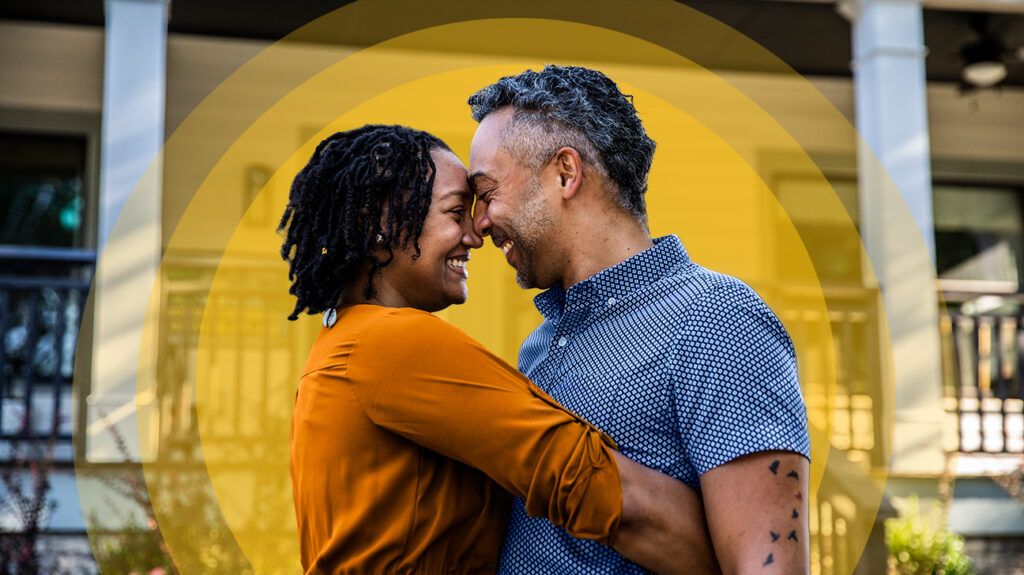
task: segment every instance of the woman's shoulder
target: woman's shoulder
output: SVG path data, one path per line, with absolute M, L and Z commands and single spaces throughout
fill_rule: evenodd
M 336 325 L 323 331 L 327 334 L 336 335 L 342 339 L 367 343 L 395 344 L 413 340 L 422 344 L 437 341 L 450 341 L 454 339 L 470 339 L 461 329 L 428 312 L 412 308 L 397 308 L 372 305 L 357 305 L 344 307 L 339 312 Z
M 456 364 L 463 367 L 498 361 L 488 350 L 458 327 L 428 312 L 407 308 L 361 310 L 362 320 L 369 320 L 372 316 L 372 321 L 361 321 L 357 332 L 350 333 L 351 341 L 350 370 L 355 366 L 356 372 L 372 365 L 375 373 L 409 373 L 427 371 L 434 374 L 447 373 Z
M 421 359 L 433 355 L 450 353 L 453 349 L 474 347 L 474 340 L 457 327 L 430 313 L 412 308 L 396 308 L 361 304 L 343 307 L 338 310 L 336 322 L 332 326 L 322 328 L 317 336 L 310 353 L 305 372 L 318 370 L 331 365 L 348 365 L 355 355 L 362 357 L 367 353 L 377 356 L 382 353 L 393 361 L 403 358 L 410 360 Z
M 422 343 L 434 340 L 469 339 L 462 330 L 429 312 L 411 308 L 378 308 L 375 312 L 376 318 L 372 325 L 362 337 L 369 335 L 387 340 L 398 341 L 408 339 L 413 339 Z

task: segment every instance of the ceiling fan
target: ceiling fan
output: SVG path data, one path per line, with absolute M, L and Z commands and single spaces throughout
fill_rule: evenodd
M 959 87 L 962 94 L 977 90 L 998 87 L 1005 79 L 1011 67 L 1024 62 L 1024 46 L 1011 48 L 1006 45 L 1002 36 L 993 24 L 990 14 L 970 14 L 969 23 L 975 37 L 960 47 L 960 57 L 963 63 Z

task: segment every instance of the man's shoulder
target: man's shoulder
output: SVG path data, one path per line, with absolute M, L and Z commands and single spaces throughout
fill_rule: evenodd
M 651 299 L 653 307 L 663 316 L 673 318 L 669 330 L 673 345 L 688 348 L 709 338 L 727 341 L 738 341 L 753 338 L 768 338 L 777 341 L 782 347 L 791 348 L 792 344 L 786 329 L 775 313 L 753 288 L 739 278 L 694 265 L 686 272 L 665 277 L 655 289 L 657 295 Z
M 652 304 L 659 303 L 673 307 L 681 313 L 705 313 L 709 311 L 734 309 L 753 306 L 758 307 L 764 305 L 763 301 L 754 289 L 739 278 L 709 269 L 695 263 L 691 264 L 665 276 L 646 290 L 651 297 L 647 298 Z

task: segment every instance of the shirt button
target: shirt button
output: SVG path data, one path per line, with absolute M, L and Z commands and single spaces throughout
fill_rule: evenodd
M 607 301 L 607 305 L 612 306 L 619 302 L 614 298 L 609 298 Z
M 558 346 L 560 347 L 564 347 L 567 343 L 568 339 L 564 336 L 563 336 L 559 338 L 558 342 Z

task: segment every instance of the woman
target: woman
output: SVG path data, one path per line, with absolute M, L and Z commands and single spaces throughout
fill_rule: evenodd
M 651 494 L 668 494 L 688 505 L 678 512 L 694 511 L 694 494 L 680 484 L 618 456 L 610 438 L 561 407 L 518 372 L 461 331 L 429 313 L 466 301 L 469 252 L 482 244 L 471 225 L 472 198 L 462 163 L 441 140 L 427 133 L 397 126 L 367 126 L 326 138 L 296 178 L 279 229 L 287 229 L 281 252 L 290 265 L 291 292 L 298 299 L 292 314 L 327 312 L 297 390 L 292 433 L 292 475 L 303 567 L 307 573 L 494 573 L 512 493 L 524 498 L 529 514 L 543 516 L 577 536 L 603 541 L 644 566 L 657 566 L 667 540 L 678 545 L 680 530 L 658 522 L 651 509 L 666 507 Z

